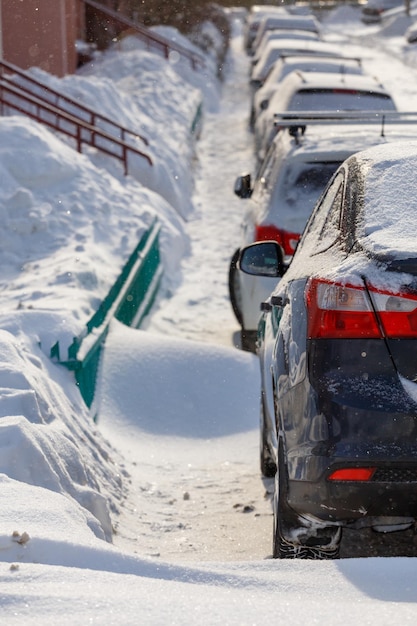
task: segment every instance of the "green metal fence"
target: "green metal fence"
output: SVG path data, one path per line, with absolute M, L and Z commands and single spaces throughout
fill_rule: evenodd
M 103 344 L 108 331 L 111 320 L 116 319 L 127 325 L 139 328 L 144 318 L 149 311 L 157 294 L 162 274 L 162 267 L 160 261 L 159 239 L 160 225 L 156 219 L 152 226 L 143 236 L 128 260 L 118 278 L 96 312 L 87 323 L 85 331 L 75 338 L 68 349 L 67 358 L 61 359 L 59 341 L 52 347 L 50 356 L 69 369 L 73 371 L 82 396 L 88 407 L 91 407 L 94 397 L 98 367 Z

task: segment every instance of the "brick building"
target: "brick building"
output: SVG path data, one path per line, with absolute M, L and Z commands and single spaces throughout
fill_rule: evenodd
M 21 68 L 26 69 L 32 66 L 37 66 L 58 76 L 62 76 L 74 72 L 77 66 L 76 40 L 82 37 L 85 31 L 84 18 L 84 3 L 80 0 L 0 0 L 0 58 Z

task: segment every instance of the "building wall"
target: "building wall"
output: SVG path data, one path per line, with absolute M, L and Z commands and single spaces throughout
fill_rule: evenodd
M 77 66 L 77 58 L 75 43 L 78 36 L 81 23 L 81 7 L 83 3 L 79 0 L 0 0 L 1 56 L 4 60 L 14 64 L 24 69 L 34 66 L 38 66 L 50 73 L 60 76 L 74 72 Z

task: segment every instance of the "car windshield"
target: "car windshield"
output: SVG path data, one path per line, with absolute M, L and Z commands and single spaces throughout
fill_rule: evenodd
M 271 202 L 266 219 L 288 231 L 301 233 L 312 210 L 321 193 L 333 174 L 340 165 L 341 161 L 317 162 L 290 162 L 284 168 L 272 195 Z
M 393 101 L 389 95 L 353 89 L 333 88 L 331 89 L 305 89 L 301 90 L 294 95 L 287 110 L 303 111 L 342 110 L 395 110 L 395 106 Z

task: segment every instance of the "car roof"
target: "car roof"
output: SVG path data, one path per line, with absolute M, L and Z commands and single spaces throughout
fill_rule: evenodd
M 349 74 L 341 75 L 333 73 L 321 72 L 304 72 L 300 70 L 290 73 L 281 83 L 280 89 L 285 89 L 287 84 L 289 89 L 294 90 L 300 87 L 310 87 L 316 89 L 330 87 L 338 87 L 342 86 L 348 89 L 369 90 L 376 92 L 374 93 L 389 94 L 387 90 L 377 78 L 373 76 L 364 74 Z
M 356 119 L 344 118 L 341 113 L 338 120 L 330 120 L 325 124 L 320 120 L 309 126 L 301 126 L 297 135 L 294 131 L 296 125 L 293 121 L 285 125 L 291 128 L 292 134 L 287 130 L 278 134 L 274 139 L 274 143 L 281 143 L 284 151 L 293 158 L 309 160 L 314 156 L 321 160 L 338 160 L 331 155 L 337 155 L 358 153 L 365 150 L 371 146 L 377 146 L 390 145 L 411 139 L 417 141 L 417 113 L 413 118 L 413 124 L 401 123 L 391 124 L 385 120 L 384 126 L 381 121 L 375 123 L 365 117 L 363 123 Z M 394 119 L 398 116 L 394 115 Z
M 283 28 L 293 29 L 311 30 L 315 32 L 320 32 L 320 25 L 317 19 L 311 15 L 294 15 L 288 14 L 286 15 L 270 15 L 263 18 L 260 29 Z
M 263 80 L 266 76 L 268 71 L 273 63 L 281 56 L 287 56 L 292 53 L 299 55 L 307 54 L 310 55 L 315 54 L 325 56 L 338 57 L 339 53 L 338 49 L 332 44 L 320 41 L 310 40 L 294 40 L 290 39 L 283 39 L 273 40 L 267 44 L 261 56 L 252 71 L 252 80 Z
M 377 79 L 371 76 L 362 74 L 343 74 L 320 72 L 304 72 L 296 70 L 287 75 L 279 84 L 279 86 L 270 99 L 270 109 L 279 112 L 281 103 L 286 103 L 296 93 L 304 89 L 312 90 L 329 89 L 342 89 L 360 91 L 383 95 L 390 96 L 389 92 L 385 88 Z
M 417 257 L 417 207 L 416 198 L 417 176 L 417 140 L 408 140 L 400 141 L 371 147 L 355 154 L 354 158 L 355 168 L 360 171 L 363 177 L 364 187 L 360 243 L 377 256 L 385 255 L 397 258 Z
M 273 29 L 275 30 L 266 31 L 254 50 L 253 59 L 253 63 L 257 62 L 261 56 L 267 45 L 271 42 L 284 39 L 315 41 L 321 41 L 318 34 L 312 31 L 293 29 L 291 29 L 290 36 L 287 29 Z
M 308 72 L 314 71 L 317 72 L 327 72 L 332 71 L 332 73 L 339 72 L 342 74 L 346 71 L 352 73 L 363 74 L 361 58 L 335 57 L 316 55 L 309 55 L 285 55 L 278 58 L 269 72 L 265 82 L 271 80 L 271 83 L 277 82 L 275 77 L 279 77 L 284 71 L 286 76 L 291 71 L 298 70 Z
M 297 64 L 309 66 L 312 65 L 323 66 L 321 65 L 332 66 L 336 65 L 342 68 L 345 66 L 352 67 L 362 67 L 362 60 L 358 57 L 333 56 L 307 55 L 309 54 L 303 55 L 290 54 L 281 56 L 276 63 L 277 64 L 296 66 Z

